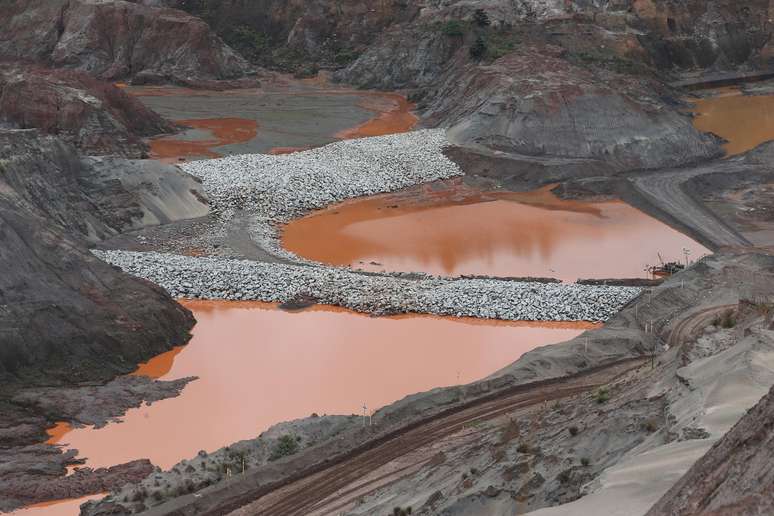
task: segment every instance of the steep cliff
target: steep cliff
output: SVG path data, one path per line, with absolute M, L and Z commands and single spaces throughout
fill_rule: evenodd
M 6 63 L 0 70 L 0 126 L 23 129 L 36 128 L 47 134 L 56 135 L 90 155 L 112 154 L 135 158 L 143 157 L 148 150 L 142 138 L 176 131 L 175 126 L 114 85 L 94 79 L 86 73 L 72 70 L 50 69 L 16 63 Z
M 0 131 L 0 269 L 3 273 L 0 277 L 0 383 L 27 384 L 36 382 L 73 384 L 78 382 L 105 380 L 129 371 L 139 362 L 187 341 L 193 321 L 190 312 L 178 305 L 160 288 L 122 273 L 91 255 L 86 248 L 84 239 L 115 231 L 114 227 L 132 227 L 133 217 L 115 210 L 129 200 L 133 192 L 125 188 L 122 197 L 118 167 L 131 176 L 133 172 L 132 162 L 115 163 L 112 189 L 99 191 L 84 186 L 99 170 L 79 159 L 72 148 L 52 138 L 39 137 L 34 131 Z M 141 204 L 137 203 L 135 217 L 142 214 Z
M 598 173 L 606 168 L 616 171 L 672 167 L 721 156 L 722 151 L 716 138 L 697 132 L 689 116 L 681 112 L 677 100 L 670 100 L 671 92 L 658 81 L 645 77 L 632 76 L 601 68 L 583 68 L 568 61 L 557 46 L 519 49 L 487 65 L 470 65 L 450 73 L 428 90 L 424 104 L 426 124 L 447 126 L 450 141 L 464 148 L 540 158 L 596 160 Z
M 120 0 L 103 1 L 95 0 L 2 0 L 3 15 L 0 19 L 0 58 L 44 62 L 52 66 L 82 70 L 96 77 L 108 80 L 130 79 L 137 83 L 162 82 L 193 83 L 204 80 L 239 79 L 252 71 L 246 61 L 218 38 L 202 20 L 178 10 L 152 7 Z

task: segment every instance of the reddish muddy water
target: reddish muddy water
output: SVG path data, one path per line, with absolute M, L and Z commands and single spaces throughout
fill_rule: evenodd
M 174 161 L 180 158 L 190 158 L 199 157 L 216 158 L 222 156 L 213 150 L 217 147 L 230 144 L 248 142 L 257 135 L 258 125 L 256 121 L 242 118 L 218 118 L 210 119 L 179 120 L 175 122 L 182 126 L 206 131 L 207 136 L 196 140 L 185 140 L 175 136 L 170 136 L 153 139 L 149 141 L 152 158 L 167 161 Z
M 318 414 L 357 414 L 364 403 L 374 409 L 416 392 L 480 379 L 515 361 L 526 351 L 548 344 L 565 341 L 594 326 L 589 324 L 520 323 L 417 316 L 375 318 L 321 305 L 299 313 L 288 313 L 264 303 L 186 302 L 198 320 L 191 343 L 140 366 L 137 373 L 163 379 L 199 376 L 177 397 L 129 411 L 120 423 L 110 424 L 101 429 L 83 428 L 64 433 L 57 429 L 58 443 L 68 448 L 77 448 L 89 467 L 108 466 L 146 457 L 165 469 L 203 449 L 212 450 L 242 439 L 253 438 L 275 423 Z
M 734 155 L 743 153 L 767 141 L 774 140 L 774 95 L 743 95 L 738 88 L 725 88 L 716 91 L 716 96 L 698 100 L 691 100 L 696 106 L 692 110 L 696 115 L 694 122 L 695 127 L 704 132 L 711 132 L 729 141 L 724 147 L 728 155 Z
M 705 248 L 678 232 L 622 202 L 604 202 L 594 203 L 560 200 L 546 188 L 530 193 L 483 193 L 455 183 L 414 188 L 401 192 L 345 202 L 292 222 L 283 229 L 282 243 L 288 250 L 309 259 L 335 265 L 346 265 L 369 270 L 414 271 L 450 276 L 463 275 L 524 276 L 555 277 L 569 282 L 582 278 L 606 278 L 645 277 L 644 267 L 658 263 L 658 253 L 668 260 L 682 259 L 682 248 L 689 248 L 695 259 L 707 252 Z
M 80 505 L 88 501 L 102 498 L 105 495 L 94 495 L 86 497 L 47 502 L 31 505 L 19 510 L 10 513 L 14 516 L 77 516 L 80 512 Z
M 227 154 L 258 152 L 281 154 L 303 150 L 338 140 L 399 133 L 411 130 L 419 120 L 413 112 L 415 105 L 407 101 L 405 97 L 397 93 L 365 92 L 333 87 L 329 85 L 301 86 L 295 83 L 278 92 L 276 86 L 265 91 L 253 89 L 216 92 L 164 87 L 132 87 L 127 90 L 164 116 L 189 129 L 178 134 L 156 138 L 149 141 L 152 158 L 170 162 L 186 159 L 216 158 Z
M 342 139 L 350 139 L 379 136 L 391 134 L 405 133 L 413 129 L 418 122 L 418 118 L 413 111 L 416 106 L 401 95 L 386 93 L 371 93 L 364 96 L 360 106 L 375 113 L 375 117 L 361 125 L 337 133 L 336 137 Z

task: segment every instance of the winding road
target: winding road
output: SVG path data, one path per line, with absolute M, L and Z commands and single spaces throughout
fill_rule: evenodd
M 723 221 L 700 202 L 687 193 L 683 187 L 686 182 L 702 175 L 723 172 L 741 171 L 746 167 L 738 160 L 724 160 L 721 165 L 715 164 L 689 169 L 675 169 L 638 175 L 630 179 L 635 189 L 649 205 L 653 206 L 694 233 L 704 243 L 714 248 L 729 247 L 746 247 L 752 245 L 749 241 Z

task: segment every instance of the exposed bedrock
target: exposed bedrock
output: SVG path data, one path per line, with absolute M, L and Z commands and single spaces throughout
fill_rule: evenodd
M 114 85 L 96 80 L 86 73 L 73 70 L 50 69 L 39 66 L 7 63 L 0 68 L 0 127 L 27 129 L 35 128 L 46 134 L 55 135 L 80 149 L 84 153 L 92 155 L 112 154 L 134 158 L 144 157 L 148 148 L 141 138 L 176 131 L 175 126 Z
M 245 60 L 216 36 L 202 20 L 179 10 L 153 7 L 119 0 L 106 1 L 90 0 L 3 0 L 3 15 L 0 19 L 0 58 L 32 60 L 48 63 L 53 66 L 82 70 L 96 77 L 108 80 L 131 79 L 135 82 L 165 82 L 194 83 L 198 81 L 239 79 L 252 71 Z
M 23 164 L 19 153 L 14 161 L 3 159 L 0 166 L 0 268 L 3 272 L 0 278 L 0 381 L 34 383 L 38 381 L 70 383 L 82 381 L 104 380 L 131 370 L 137 363 L 187 340 L 193 318 L 189 312 L 175 303 L 162 289 L 124 274 L 95 258 L 86 250 L 81 237 L 67 235 L 65 225 L 71 229 L 79 223 L 101 225 L 98 216 L 89 211 L 89 197 L 76 198 L 79 192 L 68 191 L 45 176 L 64 173 L 50 159 L 62 158 L 46 152 L 65 152 L 60 146 L 37 149 L 37 156 Z M 20 175 L 26 179 L 27 190 L 19 192 L 15 181 Z M 7 149 L 14 143 L 4 138 L 2 149 Z M 24 149 L 15 145 L 14 152 L 23 153 Z M 77 158 L 72 158 L 71 165 L 78 167 Z M 45 185 L 52 189 L 38 188 Z
M 0 130 L 0 179 L 12 195 L 14 204 L 44 216 L 73 235 L 92 241 L 97 241 L 119 233 L 147 226 L 206 215 L 210 210 L 201 184 L 195 179 L 175 167 L 148 160 L 131 160 L 114 157 L 82 157 L 69 145 L 54 137 L 45 137 L 33 130 Z
M 691 0 L 687 1 L 665 0 L 634 0 L 621 3 L 627 6 L 632 14 L 631 23 L 632 28 L 641 30 L 643 34 L 639 39 L 656 65 L 662 68 L 682 69 L 732 70 L 741 67 L 758 67 L 771 65 L 773 56 L 771 42 L 772 25 L 771 20 L 772 8 L 769 0 L 751 0 L 743 2 L 732 0 Z
M 96 423 L 95 417 L 114 417 L 143 401 L 176 394 L 183 385 L 164 389 L 145 378 L 140 385 L 114 384 L 114 395 L 86 410 L 83 405 L 103 398 L 79 386 L 104 383 L 135 368 L 138 363 L 188 341 L 194 321 L 191 312 L 176 303 L 162 288 L 125 274 L 92 256 L 86 242 L 168 218 L 207 212 L 207 206 L 198 199 L 198 183 L 175 169 L 122 159 L 80 158 L 74 148 L 52 137 L 43 137 L 33 130 L 0 130 L 0 331 L 0 447 L 5 455 L 0 462 L 0 510 L 64 495 L 83 495 L 101 491 L 146 473 L 143 465 L 122 467 L 102 477 L 85 472 L 74 480 L 47 482 L 65 474 L 74 457 L 42 443 L 46 438 L 44 430 L 57 420 Z M 44 395 L 62 401 L 53 406 L 38 403 L 24 392 L 31 388 L 55 389 L 56 396 Z M 180 185 L 191 189 L 188 201 L 176 196 Z
M 449 126 L 448 137 L 452 143 L 486 154 L 497 153 L 534 157 L 596 160 L 596 174 L 638 169 L 650 169 L 687 164 L 720 156 L 722 152 L 717 138 L 700 133 L 694 128 L 690 117 L 678 111 L 677 102 L 668 100 L 670 92 L 655 80 L 625 75 L 602 69 L 584 69 L 564 60 L 560 48 L 546 47 L 515 52 L 486 66 L 469 65 L 461 75 L 449 74 L 431 90 L 425 115 L 427 123 Z

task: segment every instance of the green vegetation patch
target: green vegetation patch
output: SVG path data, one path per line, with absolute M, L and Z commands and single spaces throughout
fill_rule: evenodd
M 280 437 L 275 443 L 270 455 L 269 460 L 274 461 L 284 457 L 292 455 L 298 452 L 299 448 L 299 438 L 289 434 L 287 434 Z

